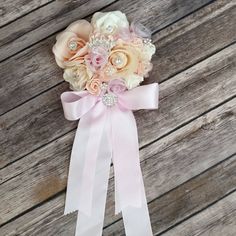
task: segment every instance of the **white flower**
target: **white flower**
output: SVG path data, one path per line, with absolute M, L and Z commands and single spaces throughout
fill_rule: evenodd
M 135 74 L 131 74 L 133 75 L 130 75 L 125 78 L 125 82 L 126 86 L 129 90 L 136 87 L 144 80 L 142 76 Z
M 151 43 L 147 43 L 149 44 L 144 44 L 143 51 L 143 55 L 145 60 L 150 61 L 152 57 L 155 53 L 156 49 L 155 45 Z
M 119 11 L 112 11 L 114 12 L 101 13 L 103 12 L 98 12 L 93 15 L 91 23 L 95 30 L 96 31 L 106 34 L 114 34 L 122 28 L 127 28 L 129 27 L 129 23 L 126 17 L 126 15 Z
M 64 80 L 70 83 L 72 89 L 78 91 L 85 89 L 86 84 L 88 80 L 92 77 L 92 72 L 88 70 L 88 68 L 84 65 L 82 64 L 75 67 L 65 68 L 63 76 Z

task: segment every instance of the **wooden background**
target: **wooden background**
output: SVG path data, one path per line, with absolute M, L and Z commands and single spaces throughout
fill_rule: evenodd
M 73 236 L 75 231 L 76 214 L 63 216 L 65 193 L 70 153 L 77 122 L 70 122 L 65 120 L 59 98 L 62 92 L 68 90 L 68 85 L 62 80 L 62 71 L 55 63 L 51 49 L 55 41 L 55 35 L 70 23 L 81 18 L 90 19 L 92 14 L 97 11 L 109 11 L 118 9 L 126 13 L 130 20 L 137 18 L 152 31 L 157 52 L 153 60 L 154 69 L 146 83 L 160 82 L 160 109 L 156 111 L 141 110 L 135 113 L 139 131 L 141 162 L 152 224 L 155 235 L 172 236 L 236 236 L 236 230 L 236 93 L 236 0 L 77 0 L 72 1 L 38 0 L 1 0 L 0 11 L 0 137 L 0 236 Z M 121 215 L 114 216 L 113 174 L 111 172 L 104 231 L 105 236 L 113 236 L 125 235 Z

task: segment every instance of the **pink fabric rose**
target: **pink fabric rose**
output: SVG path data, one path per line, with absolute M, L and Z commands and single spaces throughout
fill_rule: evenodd
M 84 20 L 78 20 L 70 25 L 61 33 L 56 37 L 57 41 L 55 45 L 53 47 L 53 51 L 57 63 L 61 68 L 65 68 L 67 66 L 71 66 L 76 64 L 77 63 L 81 63 L 84 61 L 84 57 L 88 52 L 88 48 L 87 43 L 89 39 L 89 37 L 92 31 L 92 27 L 90 23 L 88 21 Z
M 85 58 L 87 64 L 90 68 L 91 70 L 95 72 L 95 71 L 100 70 L 107 64 L 108 60 L 108 52 L 105 48 L 101 47 L 96 47 L 98 48 L 94 48 Z
M 117 94 L 122 93 L 127 90 L 124 80 L 120 79 L 114 79 L 110 81 L 108 85 L 108 91 L 113 92 L 111 93 Z

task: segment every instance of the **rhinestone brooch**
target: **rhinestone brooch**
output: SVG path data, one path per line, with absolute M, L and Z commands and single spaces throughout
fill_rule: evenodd
M 108 94 L 104 94 L 102 98 L 102 100 L 103 104 L 109 107 L 114 106 L 117 102 L 117 96 L 113 95 L 115 94 L 106 93 Z

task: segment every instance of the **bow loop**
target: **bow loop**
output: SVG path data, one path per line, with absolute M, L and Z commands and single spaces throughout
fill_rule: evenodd
M 61 95 L 61 99 L 64 112 L 64 115 L 67 120 L 77 120 L 83 116 L 90 110 L 94 107 L 98 100 L 98 97 L 90 95 L 88 92 L 83 92 L 65 92 Z
M 158 107 L 159 87 L 157 83 L 153 83 L 153 84 L 141 86 L 135 88 L 126 92 L 119 94 L 119 101 L 120 106 L 129 110 L 151 109 L 157 109 Z

